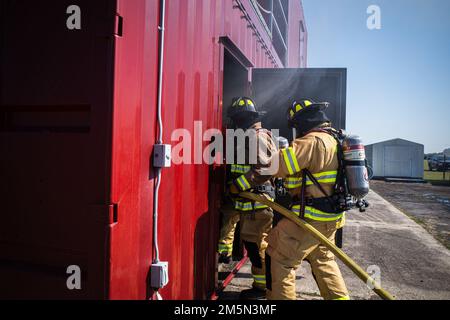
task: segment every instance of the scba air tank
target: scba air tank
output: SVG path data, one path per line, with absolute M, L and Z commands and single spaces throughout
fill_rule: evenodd
M 369 182 L 364 146 L 359 136 L 353 135 L 349 135 L 344 138 L 343 145 L 344 163 L 347 180 L 348 190 L 351 195 L 358 199 L 364 198 L 369 193 Z

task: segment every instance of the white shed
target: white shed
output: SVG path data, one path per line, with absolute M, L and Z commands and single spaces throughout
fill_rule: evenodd
M 365 146 L 367 160 L 370 167 L 372 167 L 374 177 L 388 177 L 411 178 L 423 178 L 424 168 L 424 146 L 421 144 L 401 139 L 394 139 Z

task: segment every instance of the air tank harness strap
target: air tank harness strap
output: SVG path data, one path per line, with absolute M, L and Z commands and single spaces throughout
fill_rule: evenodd
M 302 183 L 301 187 L 300 200 L 299 217 L 304 218 L 306 217 L 314 219 L 314 217 L 321 218 L 318 216 L 322 215 L 329 216 L 327 215 L 341 216 L 338 219 L 342 217 L 343 212 L 338 210 L 338 206 L 333 200 L 326 192 L 323 187 L 318 181 L 316 177 L 307 169 L 302 169 L 301 173 L 302 175 Z M 315 185 L 316 185 L 324 196 L 323 198 L 319 198 L 316 202 L 317 207 L 313 209 L 314 203 L 314 199 L 307 199 L 306 196 L 307 179 L 309 179 Z

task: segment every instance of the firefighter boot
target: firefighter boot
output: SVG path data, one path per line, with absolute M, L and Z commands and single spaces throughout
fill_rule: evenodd
M 239 298 L 241 300 L 261 300 L 266 298 L 266 290 L 253 287 L 254 288 L 244 290 L 240 293 Z

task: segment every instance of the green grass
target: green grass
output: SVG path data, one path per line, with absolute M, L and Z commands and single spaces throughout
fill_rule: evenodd
M 450 172 L 447 171 L 445 174 L 445 181 L 444 178 L 443 172 L 433 171 L 429 171 L 428 162 L 427 160 L 424 160 L 424 180 L 428 181 L 433 184 L 440 185 L 449 185 L 450 187 Z

